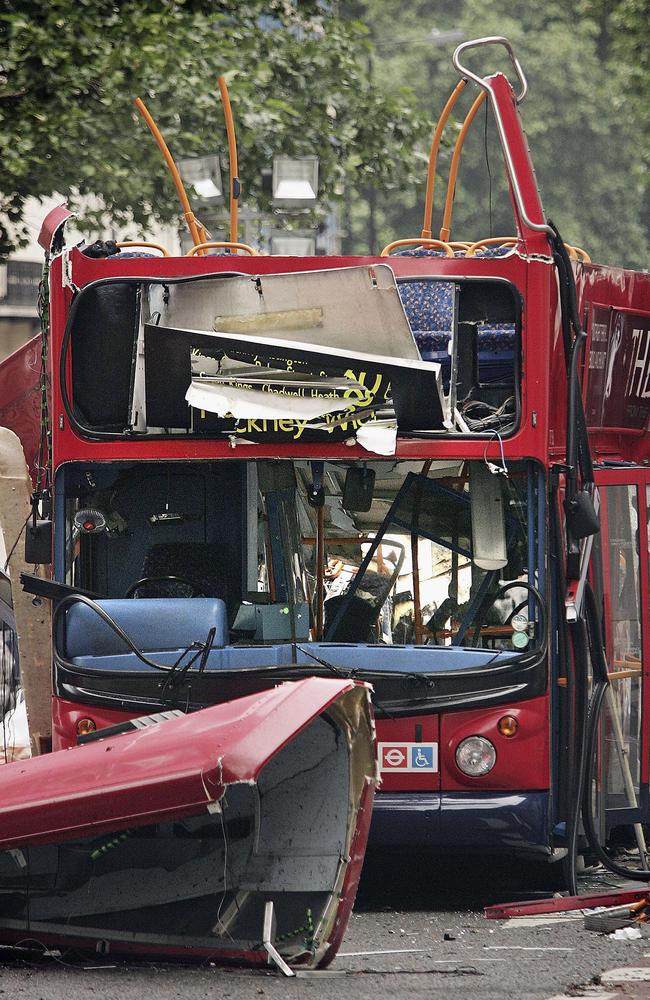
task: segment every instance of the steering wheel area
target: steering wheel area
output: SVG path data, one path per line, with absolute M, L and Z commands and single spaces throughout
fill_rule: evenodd
M 169 594 L 161 594 L 155 596 L 186 597 L 202 597 L 206 596 L 202 588 L 198 586 L 195 582 L 183 576 L 175 575 L 162 575 L 158 576 L 149 576 L 141 578 L 130 585 L 125 592 L 124 598 L 135 598 L 139 589 L 151 586 L 162 589 L 168 584 Z M 180 594 L 176 592 L 176 587 L 182 587 L 190 592 L 186 594 Z
M 540 610 L 539 622 L 541 635 L 545 633 L 546 611 L 544 600 L 538 589 L 527 582 L 516 580 L 505 584 L 497 590 L 495 594 L 491 596 L 488 603 L 483 604 L 477 615 L 477 619 L 484 620 L 489 612 L 497 602 L 511 590 L 522 589 L 528 592 L 534 599 Z M 512 635 L 520 634 L 532 638 L 528 632 L 529 619 L 527 619 L 518 628 L 513 623 L 516 616 L 529 604 L 527 599 L 515 605 L 501 626 L 484 626 L 476 630 L 475 637 L 475 643 L 480 635 L 487 636 L 508 633 Z M 534 615 L 531 621 L 534 626 L 535 622 Z

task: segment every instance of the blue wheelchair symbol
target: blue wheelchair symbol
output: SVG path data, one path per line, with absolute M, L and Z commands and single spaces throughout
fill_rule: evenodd
M 433 769 L 433 747 L 429 746 L 417 746 L 411 748 L 411 768 Z

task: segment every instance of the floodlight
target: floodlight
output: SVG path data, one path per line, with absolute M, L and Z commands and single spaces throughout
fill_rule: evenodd
M 275 205 L 289 207 L 311 207 L 316 202 L 318 194 L 318 180 L 319 162 L 318 157 L 302 157 L 298 158 L 280 157 L 275 157 L 273 163 L 272 188 L 273 201 Z
M 179 161 L 178 166 L 183 180 L 187 186 L 192 188 L 195 194 L 203 201 L 222 199 L 223 195 L 223 188 L 221 176 L 220 160 L 218 155 L 207 155 L 186 158 Z

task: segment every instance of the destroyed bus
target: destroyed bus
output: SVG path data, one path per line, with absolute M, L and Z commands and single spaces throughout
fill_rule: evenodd
M 238 244 L 199 243 L 184 258 L 124 248 L 101 259 L 62 241 L 63 211 L 47 222 L 50 310 L 44 338 L 8 361 L 19 394 L 21 368 L 32 381 L 42 353 L 50 391 L 30 426 L 16 427 L 32 463 L 38 442 L 51 440 L 50 479 L 38 490 L 27 536 L 33 562 L 50 559 L 48 532 L 53 521 L 52 583 L 26 578 L 25 586 L 53 600 L 53 738 L 55 750 L 160 710 L 189 712 L 309 675 L 362 679 L 373 684 L 381 781 L 370 834 L 374 845 L 514 852 L 553 860 L 575 850 L 581 790 L 587 788 L 601 840 L 616 825 L 650 820 L 650 633 L 648 618 L 650 276 L 591 263 L 585 252 L 566 245 L 543 212 L 517 108 L 527 89 L 523 72 L 505 39 L 486 39 L 460 46 L 454 57 L 462 81 L 479 85 L 474 109 L 487 97 L 501 142 L 514 213 L 514 235 L 450 243 L 447 209 L 440 239 L 433 239 L 426 213 L 423 236 L 404 235 L 377 257 L 273 257 Z M 460 62 L 468 46 L 506 44 L 517 78 L 477 75 Z M 434 153 L 452 100 L 436 130 Z M 587 709 L 590 683 L 600 698 Z

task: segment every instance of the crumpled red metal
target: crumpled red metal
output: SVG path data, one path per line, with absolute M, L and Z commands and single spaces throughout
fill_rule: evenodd
M 254 962 L 267 961 L 261 945 L 263 905 L 274 899 L 278 918 L 278 947 L 287 961 L 312 967 L 332 961 L 353 904 L 365 849 L 375 784 L 374 730 L 368 686 L 346 680 L 312 677 L 82 745 L 6 766 L 0 772 L 0 888 L 15 892 L 15 907 L 0 913 L 0 940 L 17 940 L 28 928 L 31 939 L 106 950 Z

